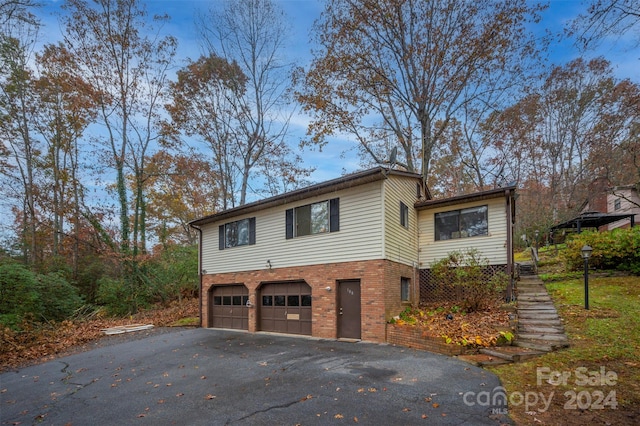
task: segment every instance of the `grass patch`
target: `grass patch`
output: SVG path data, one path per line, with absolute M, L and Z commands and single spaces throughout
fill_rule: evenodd
M 564 322 L 571 346 L 567 349 L 551 353 L 525 362 L 491 368 L 499 376 L 509 395 L 519 392 L 534 401 L 534 395 L 543 396 L 548 400 L 553 395 L 550 406 L 545 410 L 542 400 L 538 400 L 537 404 L 510 404 L 509 413 L 517 424 L 564 424 L 572 425 L 597 424 L 638 424 L 640 420 L 640 277 L 628 276 L 592 277 L 589 284 L 590 310 L 584 310 L 584 281 L 580 279 L 568 279 L 547 283 L 547 288 Z M 579 374 L 586 374 L 597 381 L 603 371 L 611 378 L 614 373 L 617 378 L 614 385 L 598 383 L 583 383 Z M 543 376 L 543 371 L 569 374 L 564 385 L 563 380 L 551 381 L 547 375 Z M 601 399 L 602 410 L 595 404 L 601 395 L 610 399 Z M 571 399 L 575 395 L 581 395 L 581 399 Z M 616 409 L 612 409 L 613 402 L 617 404 Z
M 200 326 L 200 322 L 199 317 L 186 317 L 178 320 L 170 324 L 169 326 L 174 327 L 196 326 Z

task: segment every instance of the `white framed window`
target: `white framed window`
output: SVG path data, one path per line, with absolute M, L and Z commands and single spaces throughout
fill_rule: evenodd
M 617 211 L 621 209 L 621 198 L 618 198 L 614 200 L 614 211 Z

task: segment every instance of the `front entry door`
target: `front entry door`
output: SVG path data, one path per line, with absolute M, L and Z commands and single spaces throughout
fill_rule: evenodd
M 338 337 L 341 338 L 361 339 L 361 309 L 360 280 L 352 280 L 350 281 L 343 281 L 338 283 L 339 292 L 338 297 Z

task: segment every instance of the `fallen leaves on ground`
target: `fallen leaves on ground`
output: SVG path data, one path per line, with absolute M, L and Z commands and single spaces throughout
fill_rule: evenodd
M 72 348 L 81 346 L 106 337 L 100 330 L 112 327 L 138 323 L 152 324 L 156 327 L 167 327 L 181 318 L 199 316 L 199 299 L 188 299 L 180 302 L 176 302 L 167 307 L 162 306 L 142 311 L 135 315 L 124 318 L 95 317 L 89 320 L 80 319 L 76 320 L 66 320 L 59 323 L 38 324 L 24 323 L 22 331 L 17 332 L 7 328 L 1 330 L 3 343 L 0 347 L 0 372 L 15 367 L 37 360 L 49 360 L 67 352 Z
M 424 306 L 414 311 L 411 316 L 415 319 L 413 324 L 400 320 L 396 324 L 408 327 L 421 327 L 424 336 L 437 337 L 444 337 L 448 343 L 459 344 L 466 346 L 479 347 L 495 346 L 501 331 L 508 330 L 510 326 L 509 313 L 497 304 L 483 311 L 469 312 L 468 313 L 459 311 L 456 306 L 441 305 L 429 306 Z

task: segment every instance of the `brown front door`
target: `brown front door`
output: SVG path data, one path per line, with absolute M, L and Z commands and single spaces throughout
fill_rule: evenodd
M 351 280 L 349 281 L 342 281 L 338 283 L 338 337 L 344 338 L 361 339 L 361 307 L 360 284 L 360 280 Z

